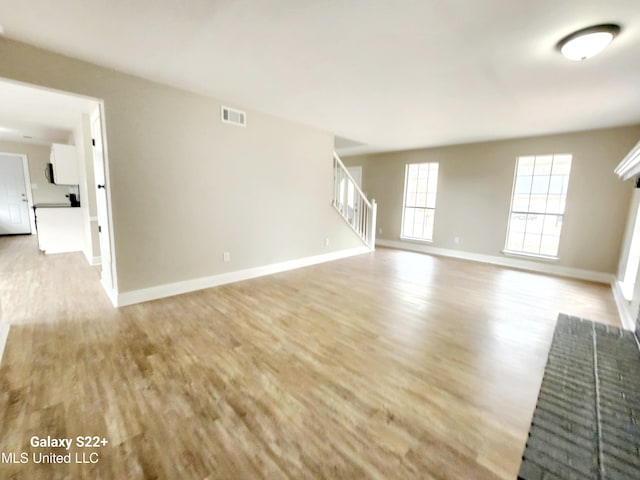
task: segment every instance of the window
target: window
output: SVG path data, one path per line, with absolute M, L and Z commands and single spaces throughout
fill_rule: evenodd
M 516 170 L 505 251 L 516 253 L 550 257 L 557 257 L 559 242 L 563 220 L 572 157 L 569 153 L 539 156 L 522 156 L 517 159 Z
M 402 226 L 402 238 L 432 241 L 433 233 L 438 174 L 438 163 L 422 163 L 420 164 L 407 164 L 405 174 L 405 189 Z

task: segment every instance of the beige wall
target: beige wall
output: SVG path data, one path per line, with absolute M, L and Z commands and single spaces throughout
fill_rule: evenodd
M 221 124 L 219 101 L 122 74 L 5 39 L 0 39 L 0 76 L 104 99 L 118 288 L 122 292 L 340 250 L 362 245 L 331 207 L 333 136 L 329 133 L 254 112 L 248 112 L 248 127 L 242 128 Z M 222 263 L 223 251 L 231 251 L 231 263 Z M 324 237 L 330 237 L 330 247 L 324 245 Z
M 363 165 L 363 190 L 378 201 L 378 216 L 379 238 L 399 241 L 402 211 L 405 167 L 407 163 L 440 162 L 433 246 L 487 255 L 500 256 L 505 242 L 516 158 L 520 156 L 555 153 L 573 153 L 573 159 L 563 228 L 557 265 L 600 272 L 616 273 L 632 190 L 630 182 L 623 182 L 613 173 L 613 169 L 640 138 L 640 126 L 635 126 L 558 135 L 462 145 L 382 154 L 344 157 L 346 165 Z M 453 240 L 457 235 L 461 243 L 454 245 Z
M 70 201 L 65 197 L 69 192 L 68 187 L 51 184 L 46 178 L 44 172 L 49 162 L 51 148 L 47 146 L 15 142 L 0 141 L 0 152 L 22 154 L 27 155 L 30 179 L 32 186 L 32 194 L 34 203 L 67 203 Z

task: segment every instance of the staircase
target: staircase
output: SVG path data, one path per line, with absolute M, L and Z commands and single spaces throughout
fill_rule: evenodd
M 354 180 L 335 151 L 333 155 L 334 185 L 333 206 L 354 231 L 369 248 L 371 250 L 375 250 L 376 219 L 377 206 L 374 200 L 369 201 Z

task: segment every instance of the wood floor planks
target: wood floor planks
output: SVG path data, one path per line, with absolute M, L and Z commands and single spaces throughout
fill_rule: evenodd
M 87 266 L 81 254 L 40 255 L 30 237 L 0 238 L 0 297 L 3 321 L 12 323 L 0 372 L 0 452 L 41 452 L 28 445 L 30 436 L 104 435 L 110 442 L 107 447 L 87 450 L 101 454 L 98 464 L 65 465 L 0 464 L 1 478 L 232 478 L 513 479 L 517 473 L 558 312 L 620 325 L 609 286 L 552 277 L 481 264 L 384 249 L 374 253 L 125 308 L 112 309 L 98 282 L 98 270 Z

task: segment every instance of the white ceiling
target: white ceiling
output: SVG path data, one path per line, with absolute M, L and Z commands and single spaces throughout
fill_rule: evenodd
M 342 138 L 343 151 L 374 151 L 400 149 L 588 129 L 640 123 L 640 0 L 397 0 L 124 0 L 92 1 L 84 0 L 30 1 L 0 0 L 0 21 L 7 37 L 175 86 L 207 94 L 244 108 L 262 111 L 331 131 Z M 585 62 L 568 62 L 554 48 L 558 40 L 573 31 L 596 23 L 620 22 L 623 31 L 605 52 Z
M 26 143 L 47 144 L 54 142 L 67 143 L 69 136 L 78 124 L 82 113 L 90 114 L 95 107 L 96 102 L 80 96 L 73 96 L 13 82 L 0 81 L 0 140 Z

